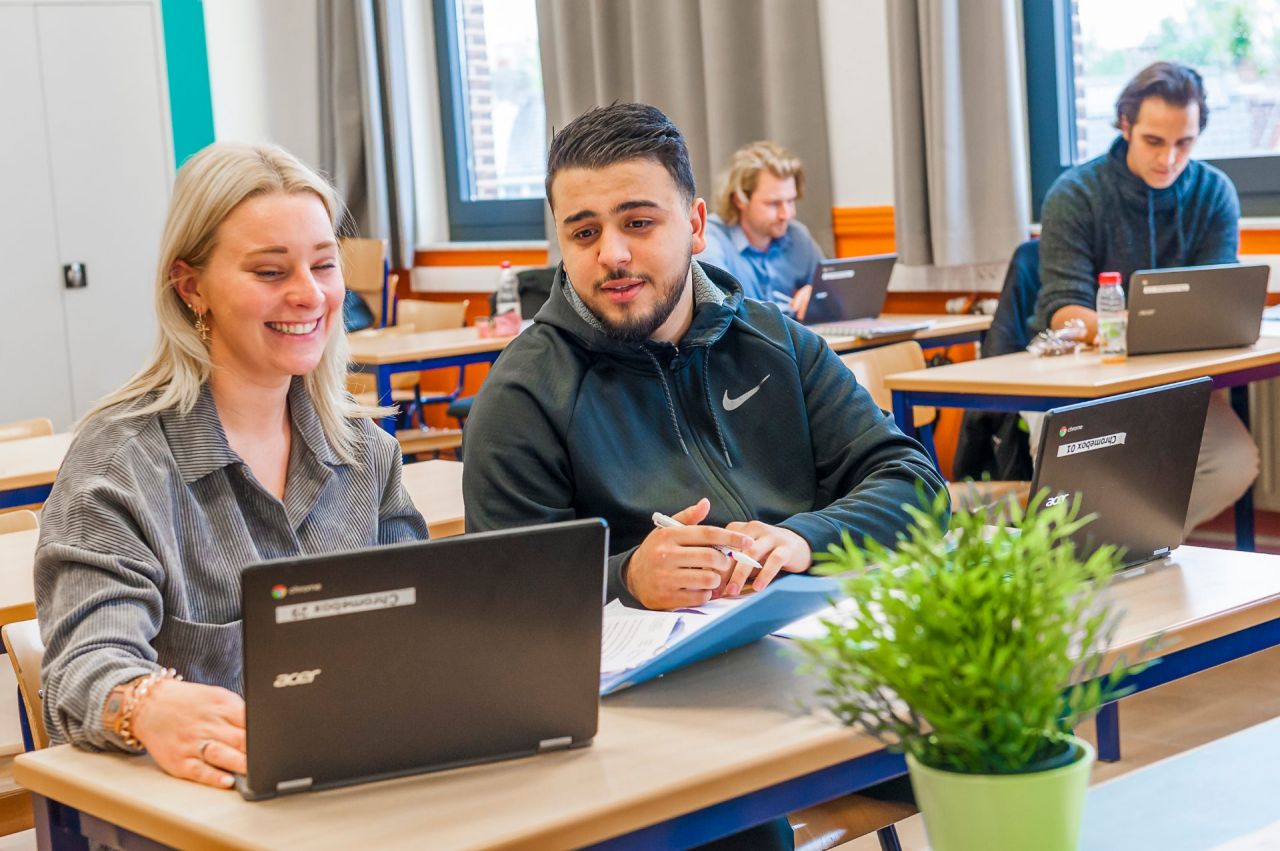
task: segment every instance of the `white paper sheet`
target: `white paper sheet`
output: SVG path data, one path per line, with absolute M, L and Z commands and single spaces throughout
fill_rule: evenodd
M 653 657 L 665 647 L 680 624 L 681 616 L 676 613 L 631 609 L 614 600 L 604 607 L 601 674 L 620 672 L 635 667 Z

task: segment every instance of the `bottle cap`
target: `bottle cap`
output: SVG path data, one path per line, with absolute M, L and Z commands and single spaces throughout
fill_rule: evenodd
M 507 260 L 502 260 L 500 266 L 500 268 L 506 269 L 511 267 L 511 262 Z
M 1121 285 L 1121 275 L 1117 272 L 1103 272 L 1098 275 L 1098 282 L 1100 286 L 1117 285 Z

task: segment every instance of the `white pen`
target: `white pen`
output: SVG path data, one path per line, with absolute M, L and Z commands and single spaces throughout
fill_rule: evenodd
M 734 560 L 755 570 L 762 570 L 762 565 L 746 553 L 723 546 L 711 545 L 717 550 Z M 681 527 L 686 525 L 675 519 L 659 512 L 654 512 L 652 518 L 654 525 L 659 528 L 670 528 Z

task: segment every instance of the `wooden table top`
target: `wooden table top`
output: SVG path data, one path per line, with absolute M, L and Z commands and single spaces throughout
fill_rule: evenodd
M 515 337 L 495 338 L 482 338 L 474 327 L 412 333 L 375 329 L 349 334 L 350 355 L 353 362 L 365 365 L 378 365 L 409 362 L 431 358 L 500 351 Z M 960 334 L 982 332 L 990 327 L 993 317 L 983 315 L 914 314 L 891 314 L 888 318 L 905 321 L 930 321 L 934 324 L 927 329 L 903 335 L 901 339 L 915 339 L 925 343 L 930 339 Z M 885 344 L 887 339 L 868 340 L 849 337 L 826 338 L 834 351 L 845 351 Z
M 7 441 L 0 441 L 0 490 L 10 490 L 52 483 L 73 439 L 72 433 L 59 433 Z
M 501 351 L 515 337 L 481 337 L 475 327 L 467 327 L 423 332 L 407 333 L 385 329 L 374 329 L 353 333 L 348 336 L 351 361 L 363 365 L 379 365 L 409 362 L 432 358 Z
M 958 314 L 884 314 L 881 318 L 906 322 L 928 321 L 932 323 L 931 327 L 899 336 L 884 337 L 876 339 L 861 339 L 850 337 L 824 337 L 833 351 L 842 352 L 883 345 L 906 340 L 916 340 L 926 347 L 931 339 L 962 334 L 985 332 L 991 325 L 993 317 L 988 315 Z
M 402 481 L 413 503 L 424 516 L 431 538 L 437 538 L 462 534 L 464 522 L 462 487 L 462 462 L 447 460 L 430 460 L 403 465 Z
M 26 530 L 0 534 L 0 623 L 31 619 L 36 617 L 34 601 L 33 568 L 34 555 L 39 534 L 38 530 Z
M 1280 337 L 1262 337 L 1254 345 L 1240 348 L 1133 356 L 1118 364 L 1103 364 L 1096 350 L 1058 357 L 1039 358 L 1025 352 L 900 373 L 885 377 L 890 390 L 1001 395 L 1093 398 L 1185 380 L 1280 363 Z
M 254 803 L 243 802 L 237 795 L 166 777 L 145 758 L 86 753 L 64 746 L 17 757 L 15 779 L 35 791 L 170 845 L 222 848 L 351 847 L 545 848 L 578 846 L 636 829 L 874 751 L 880 746 L 867 736 L 843 729 L 821 711 L 807 711 L 797 705 L 811 696 L 812 683 L 797 677 L 779 639 L 768 639 L 603 700 L 596 744 L 584 749 Z M 1280 615 L 1280 557 L 1185 547 L 1164 564 L 1115 583 L 1109 591 L 1129 613 L 1118 636 L 1118 649 L 1131 648 L 1161 631 L 1178 648 L 1237 630 L 1251 623 Z

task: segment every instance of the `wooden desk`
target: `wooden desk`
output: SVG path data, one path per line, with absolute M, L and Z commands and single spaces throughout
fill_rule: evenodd
M 404 465 L 402 473 L 403 484 L 414 504 L 423 515 L 432 538 L 447 537 L 464 533 L 464 516 L 462 490 L 462 476 L 463 466 L 461 462 L 445 460 L 430 460 Z
M 600 843 L 612 848 L 686 847 L 903 773 L 903 762 L 864 735 L 840 728 L 824 714 L 798 708 L 812 696 L 812 684 L 794 675 L 792 659 L 780 655 L 781 640 L 766 640 L 602 700 L 600 732 L 592 748 L 249 804 L 235 795 L 166 777 L 145 758 L 84 753 L 65 746 L 18 757 L 14 777 L 36 793 L 41 830 L 63 831 L 80 810 L 79 830 L 101 839 L 112 825 L 182 848 L 372 847 L 525 848 L 570 847 Z M 1280 642 L 1280 557 L 1188 547 L 1143 574 L 1118 580 L 1108 592 L 1129 611 L 1116 647 L 1131 650 L 1162 631 L 1168 644 L 1164 661 L 1139 677 L 1137 688 L 1148 688 Z M 49 809 L 47 798 L 68 805 Z
M 33 569 L 34 556 L 39 533 L 37 529 L 0 534 L 0 624 L 36 618 L 34 600 Z
M 906 322 L 928 321 L 933 324 L 926 329 L 899 335 L 891 335 L 869 339 L 828 336 L 824 337 L 833 351 L 844 352 L 886 345 L 907 340 L 917 340 L 925 348 L 949 346 L 963 343 L 980 341 L 992 323 L 993 317 L 986 315 L 958 314 L 886 314 L 883 318 Z
M 0 442 L 0 509 L 34 504 L 45 501 L 61 463 L 67 452 L 73 437 L 72 433 L 61 433 Z
M 468 364 L 493 362 L 514 337 L 481 337 L 474 327 L 410 333 L 383 329 L 356 332 L 348 336 L 353 370 L 373 375 L 379 404 L 392 406 L 391 375 L 404 372 L 417 372 L 439 368 L 456 367 L 464 369 Z M 391 433 L 395 434 L 395 416 L 382 419 L 382 426 Z
M 372 329 L 348 335 L 353 370 L 374 375 L 378 399 L 382 405 L 392 405 L 390 376 L 394 374 L 450 367 L 465 368 L 468 364 L 493 362 L 514 337 L 481 337 L 476 328 L 463 328 L 411 333 L 387 329 Z M 914 338 L 929 346 L 943 346 L 979 340 L 991 324 L 992 317 L 977 315 L 896 315 L 892 317 L 906 321 L 932 321 L 932 327 L 919 331 L 867 340 L 848 337 L 827 337 L 831 349 L 841 352 L 884 345 Z M 381 425 L 394 434 L 395 418 L 385 418 Z
M 1231 388 L 1232 406 L 1247 427 L 1249 423 L 1247 384 L 1254 381 L 1280 376 L 1280 337 L 1261 337 L 1254 345 L 1240 348 L 1135 356 L 1120 364 L 1102 364 L 1100 353 L 1093 351 L 1060 357 L 1040 358 L 1024 352 L 887 376 L 885 382 L 892 392 L 894 417 L 900 429 L 912 437 L 918 436 L 910 411 L 920 405 L 1004 411 L 1044 410 L 1072 403 L 1204 376 L 1211 377 L 1214 388 Z M 1254 549 L 1252 489 L 1236 503 L 1237 549 Z

